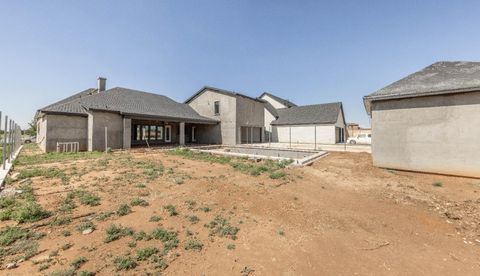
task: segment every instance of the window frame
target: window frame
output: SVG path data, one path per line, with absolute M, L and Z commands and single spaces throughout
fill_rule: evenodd
M 216 116 L 220 115 L 220 101 L 214 101 L 214 115 Z M 217 110 L 218 108 L 218 112 Z

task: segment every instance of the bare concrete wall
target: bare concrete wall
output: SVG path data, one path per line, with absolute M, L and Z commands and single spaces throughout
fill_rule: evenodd
M 421 97 L 410 99 L 374 102 L 372 106 L 372 154 L 374 165 L 380 167 L 466 176 L 480 177 L 480 145 L 478 141 L 480 136 L 480 92 L 443 96 Z
M 220 124 L 214 125 L 205 125 L 197 124 L 199 125 L 195 125 L 196 129 L 195 132 L 196 142 L 200 144 L 221 144 L 221 131 Z
M 88 151 L 105 151 L 105 127 L 107 127 L 107 147 L 114 149 L 123 149 L 123 137 L 124 133 L 123 126 L 123 119 L 121 115 L 116 113 L 105 112 L 95 111 L 90 111 L 88 118 Z
M 220 137 L 212 137 L 208 140 L 215 141 L 219 141 L 223 144 L 229 144 L 231 145 L 236 144 L 237 137 L 236 122 L 236 101 L 237 101 L 236 97 L 230 96 L 207 90 L 189 103 L 190 106 L 201 115 L 207 117 L 222 121 L 218 129 L 212 129 L 207 133 L 210 135 L 216 135 L 220 134 Z M 220 114 L 215 116 L 214 112 L 214 101 L 220 101 Z M 197 134 L 200 135 L 200 128 Z
M 242 140 L 242 136 L 245 136 L 247 134 L 242 133 L 242 127 L 250 127 L 263 128 L 265 123 L 264 120 L 264 110 L 265 108 L 263 103 L 242 97 L 238 97 L 237 100 L 236 110 L 237 132 L 237 138 L 236 142 L 240 144 Z M 262 141 L 262 133 L 256 130 L 253 132 L 254 136 L 254 141 Z
M 41 124 L 41 128 L 46 129 L 45 138 L 45 145 L 39 144 L 43 151 L 49 152 L 56 151 L 56 146 L 57 142 L 79 142 L 79 149 L 84 152 L 87 148 L 87 117 L 78 116 L 60 115 L 49 114 L 45 116 L 45 122 Z M 39 131 L 42 132 L 42 129 Z

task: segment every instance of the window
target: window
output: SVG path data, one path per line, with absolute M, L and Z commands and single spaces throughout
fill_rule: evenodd
M 156 140 L 156 126 L 150 126 L 149 139 L 150 140 Z
M 368 137 L 371 138 L 371 134 L 368 134 Z
M 157 126 L 157 140 L 162 140 L 163 138 L 163 126 Z
M 214 114 L 216 115 L 220 115 L 220 103 L 219 101 L 215 101 L 214 104 Z
M 360 134 L 359 133 L 358 138 L 365 138 L 366 136 L 366 134 Z
M 148 138 L 149 131 L 149 127 L 148 125 L 146 126 L 142 126 L 142 135 L 141 140 L 147 140 Z
M 137 140 L 141 140 L 141 125 L 136 125 L 135 128 L 136 132 L 135 130 L 135 135 L 134 140 L 139 141 Z

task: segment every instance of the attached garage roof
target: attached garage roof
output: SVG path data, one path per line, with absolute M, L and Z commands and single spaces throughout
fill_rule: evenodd
M 371 101 L 396 99 L 435 95 L 471 92 L 480 90 L 480 62 L 466 62 L 456 61 L 452 62 L 442 61 L 433 64 L 385 87 L 371 94 L 364 97 L 364 100 L 367 111 L 370 115 L 370 105 Z
M 273 125 L 294 125 L 317 124 L 334 124 L 337 122 L 339 114 L 342 110 L 342 102 L 334 102 L 336 103 L 318 104 L 314 105 L 298 106 L 287 108 L 277 109 L 278 115 L 278 119 L 270 123 Z
M 217 121 L 200 115 L 187 104 L 179 103 L 165 96 L 151 93 L 124 88 L 117 87 L 98 93 L 94 89 L 93 94 L 86 94 L 82 92 L 71 97 L 46 107 L 39 110 L 45 113 L 56 113 L 78 115 L 88 115 L 87 110 L 96 110 L 117 112 L 128 115 L 145 116 L 181 119 L 191 121 L 216 123 Z

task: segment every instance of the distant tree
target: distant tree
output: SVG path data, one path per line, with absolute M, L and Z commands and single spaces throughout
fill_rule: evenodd
M 37 126 L 35 118 L 33 118 L 31 122 L 28 123 L 29 127 L 28 129 L 24 131 L 24 134 L 31 136 L 32 136 L 36 135 L 37 131 Z

